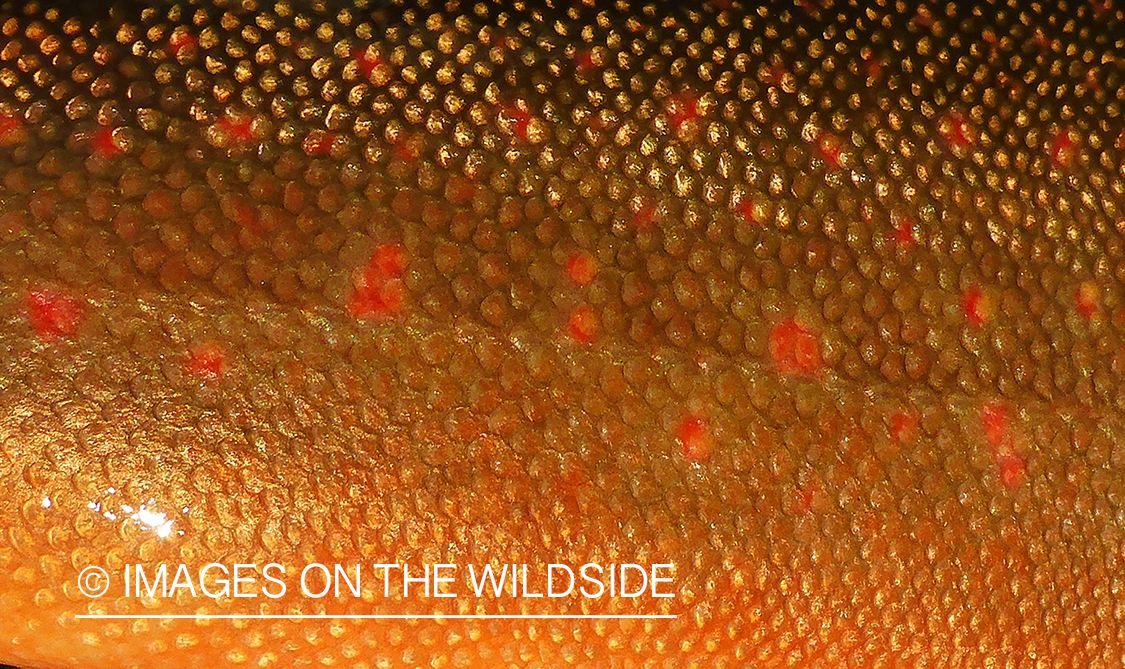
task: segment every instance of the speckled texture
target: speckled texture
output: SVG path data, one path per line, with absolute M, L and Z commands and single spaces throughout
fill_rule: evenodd
M 754 8 L 717 0 L 692 10 L 656 3 L 340 5 L 217 1 L 67 14 L 47 3 L 8 8 L 0 21 L 0 448 L 0 659 L 26 667 L 326 666 L 331 667 L 1121 667 L 1125 654 L 1125 422 L 1125 256 L 1120 11 L 1108 3 L 844 6 L 828 2 Z M 90 600 L 77 591 L 77 573 L 88 565 L 227 562 L 676 563 L 675 599 L 384 599 L 373 584 L 360 600 Z M 676 620 L 83 621 L 74 613 L 674 613 Z M 130 516 L 143 506 L 171 526 Z

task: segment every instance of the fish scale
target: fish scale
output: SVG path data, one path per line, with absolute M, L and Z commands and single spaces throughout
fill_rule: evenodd
M 9 492 L 0 500 L 0 660 L 21 667 L 257 666 L 1116 667 L 1124 661 L 1122 583 L 1125 329 L 1120 38 L 1121 10 L 1104 2 L 938 4 L 570 2 L 206 2 L 74 7 L 64 3 L 5 4 L 0 22 L 0 479 Z M 198 570 L 208 563 L 279 563 L 292 575 L 311 562 L 490 565 L 674 564 L 673 598 L 472 597 L 462 573 L 457 599 L 422 598 L 366 583 L 361 597 L 127 597 L 120 586 L 95 599 L 77 589 L 83 568 L 163 563 Z M 75 619 L 75 615 L 443 615 L 441 619 Z M 675 615 L 671 618 L 556 619 L 525 616 Z

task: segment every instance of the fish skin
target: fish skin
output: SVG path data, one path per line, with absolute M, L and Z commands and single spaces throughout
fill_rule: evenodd
M 614 4 L 369 6 L 345 12 L 333 4 L 121 6 L 69 16 L 49 3 L 6 8 L 0 23 L 0 483 L 0 660 L 22 667 L 405 666 L 1117 667 L 1123 663 L 1125 322 L 1120 124 L 1120 9 L 1093 2 L 1023 9 L 1002 5 L 851 8 L 819 3 L 748 10 L 735 1 L 689 8 L 624 2 Z M 83 567 L 211 563 L 675 563 L 675 599 L 367 598 L 250 600 L 86 598 L 75 587 Z M 676 620 L 210 621 L 75 620 L 85 613 L 433 613 L 676 613 Z

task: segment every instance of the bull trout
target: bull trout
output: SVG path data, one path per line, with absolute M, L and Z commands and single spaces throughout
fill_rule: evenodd
M 1125 136 L 1122 132 L 1122 11 L 1109 2 L 922 4 L 577 1 L 327 2 L 202 0 L 78 9 L 65 2 L 6 4 L 0 31 L 0 660 L 21 667 L 1120 667 L 1125 657 L 1125 338 Z

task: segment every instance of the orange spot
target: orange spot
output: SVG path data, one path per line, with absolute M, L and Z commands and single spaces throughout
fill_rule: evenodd
M 189 352 L 185 367 L 187 372 L 190 376 L 203 381 L 210 381 L 217 380 L 225 374 L 227 367 L 227 356 L 225 350 L 215 343 L 206 343 L 192 348 Z
M 910 442 L 917 438 L 919 423 L 917 416 L 911 413 L 903 412 L 897 412 L 890 417 L 889 424 L 889 430 L 892 437 L 896 442 L 903 443 Z
M 697 415 L 689 415 L 682 420 L 676 430 L 677 439 L 680 445 L 681 455 L 687 460 L 694 463 L 706 462 L 710 458 L 714 450 L 714 446 L 707 423 Z
M 1014 454 L 1007 454 L 999 457 L 998 462 L 1001 482 L 1007 489 L 1014 489 L 1020 486 L 1024 481 L 1026 477 L 1026 463 L 1024 457 Z
M 378 247 L 369 262 L 368 266 L 356 280 L 356 289 L 350 299 L 347 307 L 350 314 L 357 318 L 385 321 L 401 313 L 405 305 L 405 288 L 400 278 L 404 271 L 406 263 L 405 251 L 399 244 L 385 244 Z
M 113 137 L 114 129 L 110 128 L 99 128 L 94 134 L 91 140 L 91 147 L 94 155 L 100 158 L 108 158 L 120 155 L 122 151 L 115 142 Z
M 596 336 L 598 328 L 598 324 L 597 317 L 591 308 L 587 306 L 582 306 L 577 309 L 571 314 L 568 325 L 570 336 L 577 341 L 588 344 L 593 342 Z
M 817 141 L 817 146 L 818 152 L 830 168 L 834 170 L 839 168 L 841 164 L 840 161 L 843 148 L 843 144 L 839 138 L 832 134 L 828 133 L 821 133 Z
M 1083 282 L 1076 292 L 1076 297 L 1077 307 L 1081 315 L 1088 320 L 1092 319 L 1098 310 L 1099 297 L 1097 285 L 1092 282 Z
M 571 280 L 580 285 L 587 285 L 591 283 L 595 277 L 597 272 L 597 265 L 595 260 L 592 255 L 585 251 L 581 251 L 570 256 L 566 267 L 567 273 Z
M 788 319 L 776 324 L 770 334 L 769 347 L 771 356 L 779 371 L 784 374 L 810 375 L 817 371 L 822 363 L 817 338 L 808 330 L 793 319 Z
M 963 299 L 963 306 L 964 312 L 969 323 L 974 326 L 980 326 L 991 319 L 993 308 L 991 300 L 978 287 L 972 287 L 965 292 Z
M 40 336 L 49 337 L 69 337 L 75 334 L 83 319 L 83 308 L 75 299 L 51 289 L 39 289 L 28 292 L 25 304 L 31 325 Z

